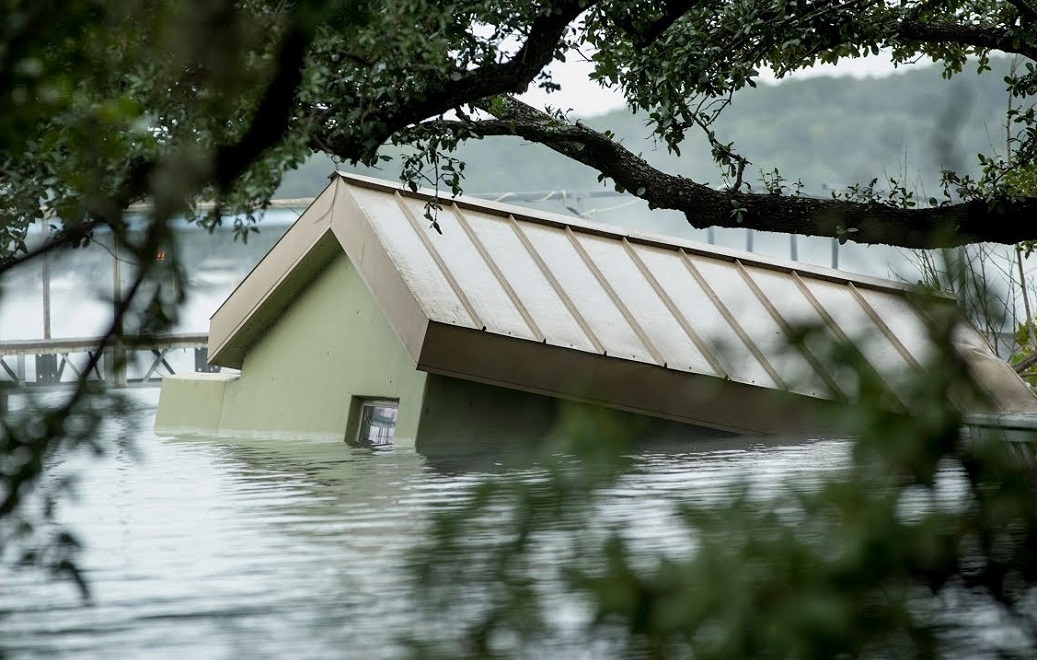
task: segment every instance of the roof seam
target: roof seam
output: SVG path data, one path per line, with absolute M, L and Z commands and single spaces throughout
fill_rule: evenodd
M 755 281 L 742 262 L 736 259 L 735 263 L 740 275 L 760 302 L 767 310 L 789 340 L 793 339 L 794 333 L 791 325 L 777 309 Z M 838 396 L 848 400 L 848 396 L 823 367 L 817 358 L 802 342 L 793 342 L 800 353 L 829 388 Z
M 672 299 L 648 268 L 626 237 L 622 237 L 622 243 L 632 261 L 645 279 L 692 343 L 702 354 L 719 377 L 729 378 L 730 376 L 719 359 L 705 342 L 691 326 L 687 319 L 680 311 Z
M 915 358 L 887 324 L 883 320 L 876 310 L 867 301 L 853 283 L 849 283 L 849 288 L 854 298 L 866 313 L 897 350 L 914 369 L 921 369 L 921 366 Z
M 796 286 L 824 322 L 840 341 L 849 341 L 847 336 L 838 324 L 816 298 L 797 273 L 792 271 L 792 279 Z
M 635 319 L 629 309 L 616 292 L 574 234 L 570 227 L 566 227 L 566 235 L 580 257 L 605 291 L 608 296 L 647 350 L 658 365 L 663 366 L 667 361 L 653 344 L 645 331 Z
M 739 323 L 696 267 L 683 249 L 678 249 L 680 260 L 720 313 L 772 379 L 778 387 L 787 389 L 787 385 Z
M 793 270 L 792 278 L 797 287 L 837 338 L 853 350 L 861 361 L 862 365 L 868 369 L 873 375 L 878 377 L 877 381 L 882 384 L 882 388 L 889 394 L 894 402 L 903 410 L 904 404 L 893 390 L 886 385 L 878 370 L 849 338 L 838 323 L 828 312 L 799 275 Z
M 508 219 L 512 228 L 528 253 L 537 265 L 558 296 L 587 337 L 595 347 L 599 353 L 608 354 L 606 350 L 587 322 L 556 279 L 548 266 L 525 234 L 515 217 L 509 214 Z
M 422 243 L 468 314 L 478 328 L 486 328 L 484 324 L 465 293 L 446 265 L 438 251 L 429 239 L 404 201 L 402 196 L 396 190 L 394 198 Z
M 543 341 L 547 338 L 536 323 L 531 314 L 522 302 L 495 261 L 485 247 L 456 203 L 453 203 L 451 208 L 462 228 L 495 277 L 538 341 Z

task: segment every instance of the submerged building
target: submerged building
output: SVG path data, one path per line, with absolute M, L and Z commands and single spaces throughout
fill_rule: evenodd
M 696 438 L 725 433 L 798 433 L 823 431 L 828 410 L 852 404 L 858 394 L 855 374 L 826 356 L 828 341 L 855 341 L 864 370 L 880 375 L 887 407 L 910 414 L 912 403 L 902 384 L 906 375 L 924 368 L 932 351 L 922 312 L 912 300 L 910 287 L 895 282 L 763 259 L 754 255 L 666 238 L 628 233 L 581 220 L 467 198 L 443 201 L 436 228 L 424 215 L 433 193 L 402 191 L 397 184 L 339 173 L 210 319 L 209 364 L 241 370 L 239 374 L 181 374 L 164 378 L 155 426 L 161 433 L 335 438 L 363 444 L 479 444 L 541 437 L 555 420 L 559 400 L 593 404 L 636 416 L 650 433 Z M 954 341 L 988 396 L 986 401 L 958 401 L 964 411 L 1037 412 L 1037 398 L 1007 364 L 997 358 L 974 327 L 962 322 Z M 809 341 L 788 342 L 803 327 L 816 328 Z

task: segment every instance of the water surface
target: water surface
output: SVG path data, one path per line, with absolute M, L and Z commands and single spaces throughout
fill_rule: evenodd
M 160 438 L 151 433 L 157 389 L 133 392 L 137 405 L 133 418 L 107 428 L 111 450 L 105 458 L 63 462 L 54 472 L 80 471 L 79 500 L 64 507 L 62 515 L 87 545 L 81 559 L 95 596 L 85 607 L 72 586 L 32 571 L 0 572 L 0 655 L 12 658 L 75 658 L 398 657 L 404 653 L 398 639 L 415 623 L 412 588 L 403 569 L 405 553 L 422 539 L 429 515 L 460 503 L 468 488 L 494 470 L 493 478 L 534 478 L 537 470 L 481 463 L 472 470 L 455 460 L 446 468 L 411 451 L 371 451 L 346 445 L 284 438 L 249 441 L 203 438 Z M 633 470 L 609 491 L 600 508 L 601 527 L 618 524 L 644 552 L 679 552 L 689 541 L 671 517 L 676 503 L 725 497 L 725 485 L 746 476 L 764 490 L 783 478 L 806 477 L 845 461 L 847 443 L 838 441 L 806 441 L 768 446 L 743 439 L 693 447 L 645 446 L 637 451 Z M 138 424 L 131 450 L 119 440 L 122 426 Z

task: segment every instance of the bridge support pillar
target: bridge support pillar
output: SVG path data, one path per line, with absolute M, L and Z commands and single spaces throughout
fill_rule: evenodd
M 104 375 L 104 380 L 115 387 L 125 387 L 127 383 L 126 362 L 127 356 L 125 348 L 119 345 L 115 345 L 105 350 L 103 355 L 104 367 L 103 371 Z
M 58 356 L 55 354 L 44 354 L 35 356 L 36 372 L 36 382 L 44 384 L 50 384 L 57 383 L 59 379 L 58 368 Z

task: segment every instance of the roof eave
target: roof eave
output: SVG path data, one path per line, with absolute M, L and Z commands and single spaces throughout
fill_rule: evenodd
M 423 371 L 570 400 L 599 404 L 622 410 L 721 430 L 747 434 L 815 432 L 834 416 L 821 414 L 836 404 L 830 401 L 663 367 L 657 365 L 596 354 L 463 327 L 431 322 L 418 365 Z

